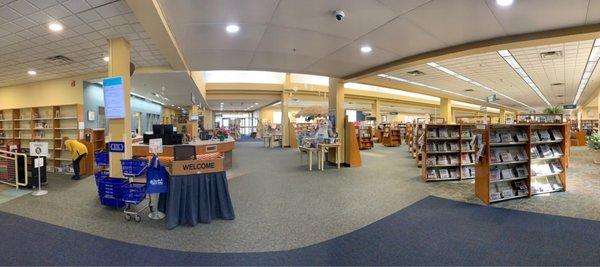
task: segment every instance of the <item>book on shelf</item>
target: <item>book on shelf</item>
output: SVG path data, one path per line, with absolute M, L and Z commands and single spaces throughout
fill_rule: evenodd
M 522 149 L 516 152 L 516 156 L 518 161 L 527 161 L 528 159 L 526 153 L 524 149 Z
M 490 154 L 490 162 L 493 163 L 497 163 L 501 162 L 500 157 L 497 151 L 496 150 L 492 150 Z
M 464 150 L 472 150 L 472 148 L 469 142 L 464 142 L 462 143 L 463 149 Z
M 431 166 L 436 165 L 437 159 L 437 157 L 427 157 L 426 164 L 427 166 Z
M 459 159 L 457 155 L 451 155 L 453 156 L 449 156 L 450 162 L 450 164 L 454 165 L 458 165 L 459 163 Z
M 458 169 L 451 169 L 449 170 L 450 174 L 450 178 L 459 178 L 459 176 L 457 170 Z
M 502 179 L 506 179 L 515 178 L 513 172 L 512 168 L 506 168 L 501 170 L 501 175 Z
M 505 132 L 500 134 L 501 142 L 504 143 L 509 143 L 514 141 L 512 137 L 512 134 L 507 132 Z
M 494 167 L 495 168 L 490 169 L 490 179 L 493 180 L 500 180 L 501 178 L 500 174 L 500 170 L 498 168 Z
M 500 143 L 501 141 L 501 139 L 499 133 L 491 133 L 490 136 L 490 143 Z
M 502 198 L 507 198 L 512 197 L 514 196 L 514 192 L 512 187 L 512 183 L 509 181 L 507 182 L 501 182 L 497 183 L 498 189 L 502 194 Z
M 551 186 L 553 190 L 561 190 L 564 188 L 559 178 L 555 175 L 556 176 L 551 176 L 547 177 L 548 179 L 548 181 Z
M 552 157 L 553 155 L 552 151 L 548 145 L 546 144 L 542 144 L 544 145 L 539 145 L 539 149 L 541 152 L 542 157 Z
M 461 135 L 462 138 L 468 138 L 472 137 L 472 133 L 471 130 L 462 130 Z
M 517 194 L 520 196 L 524 195 L 528 195 L 528 190 L 526 182 L 522 180 L 516 180 L 518 181 L 514 181 L 514 187 L 517 188 Z
M 496 201 L 501 199 L 502 197 L 501 198 L 501 193 L 499 192 L 490 192 L 490 200 L 492 201 Z
M 438 136 L 441 138 L 447 138 L 449 137 L 448 130 L 447 128 L 439 128 L 438 131 Z
M 475 173 L 474 172 L 474 168 L 471 166 L 463 166 L 462 168 L 462 172 L 465 178 L 466 177 L 473 177 Z
M 550 147 L 554 156 L 562 156 L 564 155 L 560 146 L 556 144 Z
M 531 146 L 530 152 L 531 156 L 531 158 L 535 159 L 540 158 L 540 155 L 537 147 L 535 146 Z
M 500 157 L 503 163 L 504 162 L 509 162 L 514 161 L 514 158 L 512 154 L 507 150 L 508 151 L 500 152 Z
M 436 144 L 438 145 L 438 151 L 442 151 L 443 152 L 447 151 L 447 143 L 445 142 L 441 143 Z
M 532 175 L 536 176 L 552 174 L 552 171 L 549 164 L 545 163 L 541 163 L 543 164 L 532 164 L 531 167 Z
M 518 132 L 516 135 L 517 141 L 520 142 L 526 142 L 528 141 L 527 134 L 524 132 Z
M 552 170 L 552 173 L 560 173 L 564 170 L 560 162 L 556 160 L 553 161 L 549 163 L 549 164 Z
M 457 142 L 451 142 L 449 143 L 450 147 L 450 151 L 459 151 L 459 146 Z
M 437 151 L 437 147 L 436 144 L 432 143 L 429 143 L 428 149 L 430 150 L 428 151 L 435 152 Z
M 427 137 L 432 138 L 436 138 L 438 137 L 437 132 L 435 128 L 431 129 L 430 130 L 429 128 Z
M 519 166 L 517 167 L 516 168 L 516 169 L 518 177 L 527 177 L 528 175 L 528 171 L 526 167 L 524 166 Z
M 549 134 L 548 130 L 544 129 L 543 130 L 539 130 L 540 141 L 549 141 L 551 140 L 550 133 Z
M 460 137 L 460 133 L 457 131 L 454 130 L 450 131 L 450 137 L 454 138 L 458 138 Z
M 450 177 L 449 171 L 446 169 L 439 169 L 439 174 L 440 179 L 449 179 Z
M 506 189 L 502 191 L 502 198 L 507 198 L 514 197 L 514 193 L 512 189 L 512 188 L 510 189 Z
M 447 165 L 449 164 L 449 160 L 447 156 L 440 156 L 438 157 L 437 158 L 437 165 Z
M 539 142 L 540 140 L 539 134 L 537 130 L 535 130 L 531 132 L 531 141 L 534 142 Z
M 429 169 L 427 173 L 428 173 L 427 176 L 428 179 L 438 179 L 437 172 L 436 173 L 435 169 Z
M 554 138 L 554 140 L 563 140 L 564 138 L 560 130 L 558 129 L 552 129 L 552 134 Z
M 468 164 L 473 163 L 472 154 L 468 153 L 463 153 L 462 156 L 462 160 L 463 164 Z

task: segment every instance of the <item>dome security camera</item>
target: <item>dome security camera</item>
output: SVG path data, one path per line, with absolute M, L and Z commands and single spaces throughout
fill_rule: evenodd
M 337 21 L 342 21 L 342 20 L 345 16 L 345 14 L 343 10 L 337 10 L 333 12 Z

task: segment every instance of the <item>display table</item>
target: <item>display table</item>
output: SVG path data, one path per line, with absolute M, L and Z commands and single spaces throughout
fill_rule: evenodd
M 341 161 L 340 163 L 341 153 L 340 155 L 341 149 L 341 144 L 338 143 L 334 144 L 329 144 L 321 143 L 318 145 L 319 161 L 319 170 L 323 171 L 324 170 L 325 158 L 325 153 L 326 151 L 331 152 L 331 150 L 335 150 L 336 156 L 336 161 L 337 167 L 339 170 Z
M 224 167 L 226 170 L 232 167 L 233 158 L 233 154 L 232 152 L 235 147 L 235 140 L 230 137 L 224 141 L 214 140 L 205 140 L 207 141 L 197 140 L 193 141 L 185 145 L 192 145 L 196 147 L 196 155 L 203 155 L 218 152 L 223 153 L 224 157 Z M 146 157 L 152 155 L 149 151 L 149 147 L 147 144 L 137 143 L 132 145 L 132 155 L 140 157 L 141 156 Z M 163 157 L 173 157 L 173 147 L 178 145 L 163 145 L 163 153 L 158 154 L 158 156 Z
M 234 220 L 235 216 L 233 206 L 229 195 L 227 178 L 225 170 L 220 172 L 190 175 L 174 175 L 169 177 L 169 192 L 161 194 L 159 200 L 159 210 L 166 214 L 167 229 L 173 229 L 179 225 L 186 225 L 193 226 L 199 223 L 209 223 L 214 219 Z
M 319 154 L 317 148 L 299 147 L 300 152 L 301 152 L 300 156 L 300 160 L 302 160 L 302 155 L 303 153 L 307 153 L 308 155 L 308 170 L 311 171 L 312 171 L 312 167 L 313 163 L 312 158 L 313 160 L 313 152 L 317 157 L 317 161 L 320 162 Z

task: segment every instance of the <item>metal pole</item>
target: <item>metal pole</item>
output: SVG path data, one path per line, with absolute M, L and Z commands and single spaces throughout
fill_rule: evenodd
M 38 171 L 38 191 L 33 192 L 32 195 L 36 196 L 40 196 L 45 195 L 49 192 L 40 188 L 42 187 L 41 180 L 41 167 L 43 166 L 39 166 L 37 167 Z M 38 159 L 40 159 L 39 155 L 37 158 Z M 34 166 L 35 164 L 35 158 L 34 160 Z M 27 164 L 26 161 L 25 164 Z

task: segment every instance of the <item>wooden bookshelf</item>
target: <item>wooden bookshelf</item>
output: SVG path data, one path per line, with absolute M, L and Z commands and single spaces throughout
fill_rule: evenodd
M 391 147 L 395 147 L 400 145 L 401 143 L 400 129 L 395 129 L 389 126 L 389 125 L 385 125 L 383 130 L 382 137 L 382 143 L 384 146 Z
M 358 145 L 360 150 L 364 150 L 373 148 L 373 144 L 371 132 L 372 132 L 370 125 L 368 128 L 359 128 L 358 131 Z
M 68 152 L 61 149 L 62 144 L 61 139 L 66 136 L 72 139 L 79 139 L 79 123 L 83 123 L 83 106 L 79 104 L 71 105 L 47 106 L 0 110 L 0 146 L 4 146 L 8 143 L 18 145 L 23 153 L 29 153 L 29 142 L 47 142 L 50 152 L 47 162 L 49 167 L 48 171 L 53 171 L 58 167 L 70 164 L 66 159 L 70 159 Z
M 566 190 L 566 173 L 568 154 L 567 140 L 570 135 L 570 125 L 566 124 L 497 124 L 493 125 L 477 125 L 475 133 L 482 136 L 483 156 L 476 165 L 475 192 L 480 199 L 487 204 L 502 201 L 519 198 L 529 197 L 533 195 L 562 191 Z M 559 162 L 561 171 L 549 164 Z M 548 133 L 542 136 L 542 132 Z M 561 149 L 556 151 L 555 147 Z M 543 155 L 538 157 L 536 154 Z
M 460 143 L 460 126 L 447 124 L 429 124 L 424 127 L 425 133 L 423 137 L 424 143 L 422 151 L 422 177 L 424 181 L 436 181 L 461 180 L 461 167 L 460 162 L 461 156 Z

